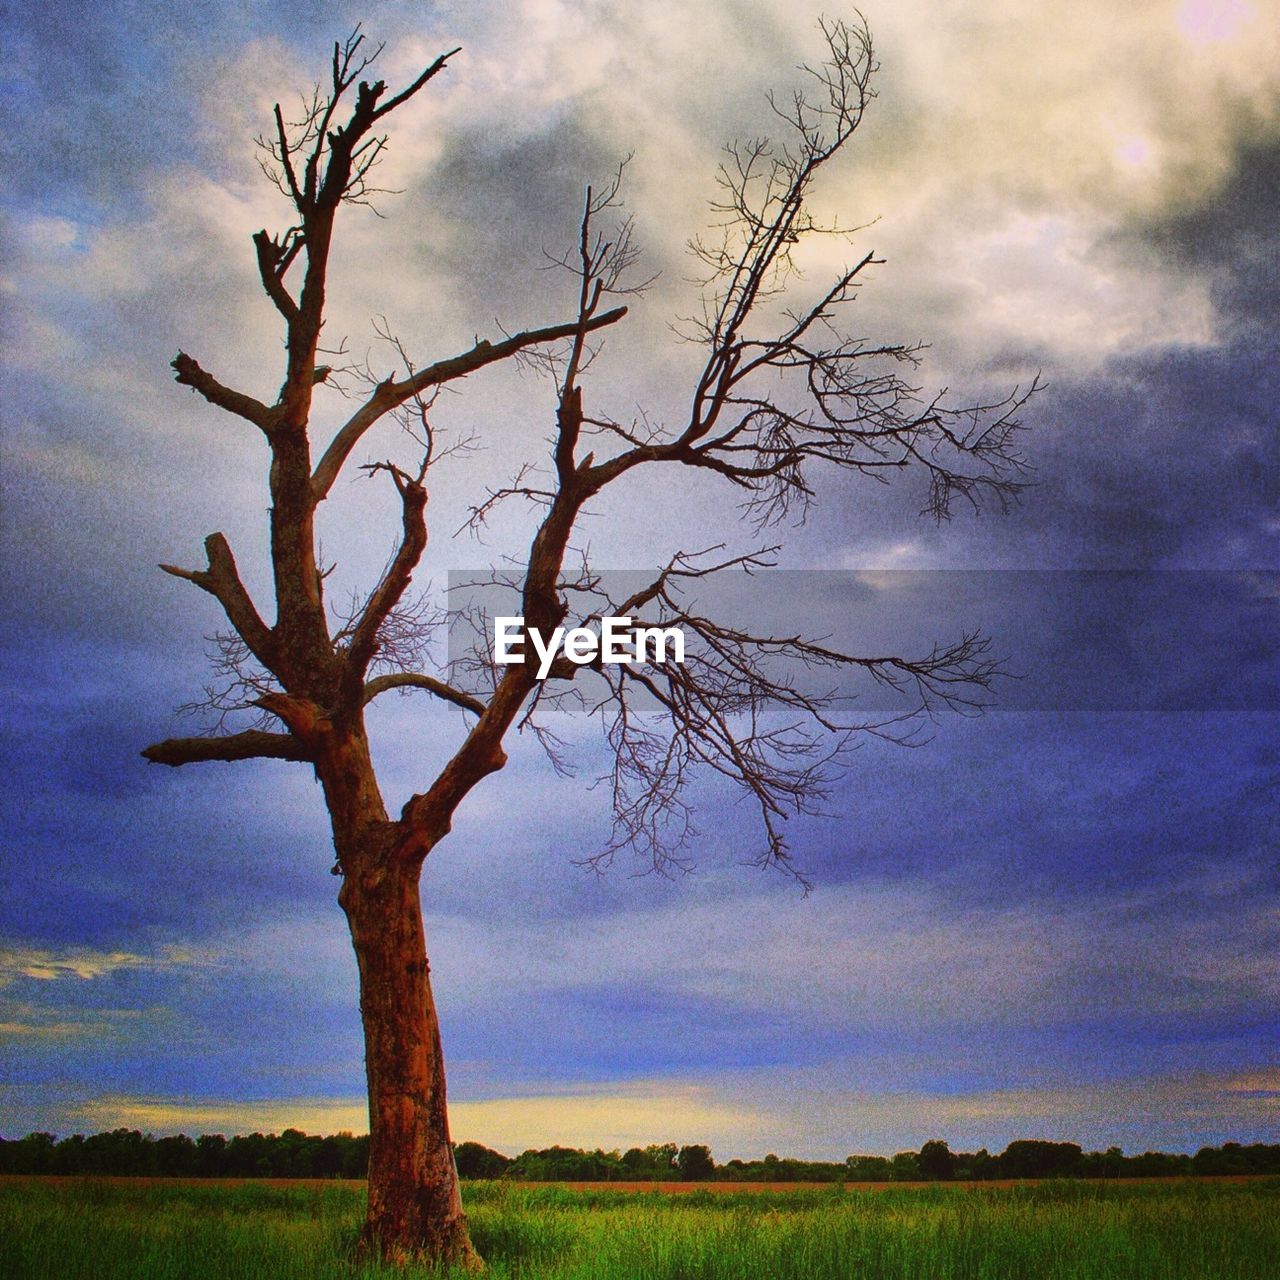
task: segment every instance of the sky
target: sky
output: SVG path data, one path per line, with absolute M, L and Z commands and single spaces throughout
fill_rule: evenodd
M 780 568 L 747 607 L 849 646 L 919 648 L 979 626 L 1012 673 L 986 715 L 944 718 L 916 750 L 868 738 L 819 815 L 790 823 L 795 859 L 813 886 L 751 863 L 761 836 L 733 790 L 700 778 L 689 874 L 645 875 L 624 854 L 599 876 L 581 864 L 609 837 L 599 726 L 563 724 L 579 773 L 559 778 L 529 741 L 469 798 L 423 875 L 427 934 L 448 1063 L 453 1134 L 514 1154 L 527 1147 L 707 1142 L 716 1158 L 893 1153 L 939 1137 L 961 1150 L 1033 1136 L 1136 1151 L 1280 1138 L 1277 571 L 1280 15 L 1273 0 L 1137 0 L 1132 5 L 865 0 L 880 67 L 864 125 L 814 193 L 815 211 L 864 230 L 798 250 L 797 298 L 870 249 L 883 259 L 856 300 L 853 328 L 877 339 L 928 343 L 919 382 L 965 401 L 1044 379 L 1024 417 L 1035 484 L 1014 510 L 927 521 L 920 476 L 883 486 L 823 475 L 807 522 L 769 530 Z M 775 131 L 765 93 L 790 90 L 823 49 L 810 0 L 516 0 L 504 3 L 52 3 L 6 9 L 0 506 L 2 795 L 0 891 L 0 1132 L 365 1130 L 357 987 L 319 791 L 306 768 L 273 762 L 160 769 L 138 755 L 147 743 L 195 729 L 174 710 L 201 695 L 212 602 L 154 566 L 197 562 L 202 537 L 225 531 L 251 588 L 266 600 L 265 462 L 261 442 L 170 380 L 176 350 L 267 397 L 281 376 L 277 316 L 257 288 L 250 234 L 287 225 L 287 208 L 258 170 L 253 138 L 324 71 L 330 45 L 363 21 L 393 85 L 460 45 L 446 72 L 393 119 L 376 210 L 344 209 L 331 276 L 328 334 L 385 363 L 372 323 L 383 316 L 422 364 L 499 332 L 569 318 L 572 282 L 546 270 L 545 252 L 572 243 L 584 189 L 629 157 L 623 190 L 654 285 L 609 337 L 586 386 L 604 412 L 675 419 L 695 357 L 670 328 L 697 300 L 685 243 L 704 226 L 724 143 Z M 549 385 L 527 372 L 494 368 L 442 399 L 435 421 L 484 447 L 438 471 L 425 577 L 498 563 L 528 544 L 528 515 L 512 509 L 479 540 L 457 530 L 477 497 L 543 451 L 555 410 Z M 680 548 L 758 545 L 724 490 L 666 474 L 629 481 L 585 525 L 597 565 L 654 569 Z M 404 696 L 373 709 L 374 749 L 392 811 L 427 782 L 461 727 L 452 710 Z M 396 513 L 359 477 L 338 485 L 320 530 L 335 599 L 376 573 L 391 545 Z M 345 401 L 319 400 L 316 432 L 340 423 Z M 368 457 L 404 446 L 388 428 Z

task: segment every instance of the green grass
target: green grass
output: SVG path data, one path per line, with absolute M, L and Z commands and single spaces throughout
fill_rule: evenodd
M 496 1280 L 1203 1280 L 1274 1280 L 1280 1273 L 1280 1179 L 1243 1182 L 1046 1183 L 994 1188 L 942 1186 L 845 1191 L 837 1187 L 778 1192 L 627 1193 L 515 1184 L 472 1184 L 466 1193 L 475 1241 Z M 394 1273 L 352 1266 L 351 1250 L 363 1208 L 358 1185 L 187 1184 L 69 1179 L 0 1181 L 0 1277 L 24 1280 L 374 1280 Z

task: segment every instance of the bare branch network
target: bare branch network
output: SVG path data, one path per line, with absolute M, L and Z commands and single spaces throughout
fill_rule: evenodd
M 686 411 L 667 425 L 641 413 L 624 425 L 586 378 L 603 341 L 644 288 L 631 221 L 618 208 L 623 171 L 586 195 L 575 244 L 550 264 L 571 277 L 563 317 L 496 334 L 450 356 L 423 358 L 382 319 L 373 332 L 396 366 L 388 376 L 321 344 L 332 239 L 341 206 L 368 204 L 387 141 L 383 122 L 443 72 L 456 50 L 441 55 L 398 94 L 364 76 L 379 56 L 359 31 L 333 49 L 329 77 L 292 120 L 278 106 L 261 145 L 263 168 L 290 206 L 284 230 L 252 236 L 261 285 L 285 332 L 280 390 L 270 403 L 231 386 L 183 351 L 172 360 L 176 380 L 215 407 L 254 426 L 269 450 L 271 621 L 248 592 L 226 536 L 208 536 L 203 567 L 161 566 L 216 599 L 227 624 L 213 639 L 213 673 L 201 705 L 216 716 L 215 732 L 153 744 L 144 754 L 160 765 L 269 758 L 309 764 L 323 789 L 341 883 L 338 891 L 358 965 L 371 1135 L 363 1248 L 395 1263 L 418 1259 L 476 1269 L 450 1141 L 440 1026 L 431 989 L 420 889 L 422 861 L 451 830 L 457 807 L 482 779 L 505 766 L 508 732 L 532 732 L 558 769 L 569 765 L 554 714 L 573 710 L 597 717 L 609 748 L 614 829 L 597 866 L 628 845 L 659 871 L 685 865 L 693 831 L 690 783 L 699 774 L 729 780 L 760 815 L 760 862 L 792 869 L 785 820 L 818 806 L 853 746 L 872 734 L 910 743 L 937 713 L 978 709 L 996 672 L 984 639 L 970 634 L 916 656 L 848 654 L 824 640 L 744 625 L 699 603 L 699 591 L 720 579 L 769 569 L 773 552 L 679 551 L 637 588 L 614 593 L 575 541 L 580 520 L 607 488 L 631 475 L 686 467 L 727 489 L 759 528 L 806 514 L 820 467 L 883 481 L 908 469 L 928 476 L 927 510 L 941 520 L 960 502 L 1006 504 L 1022 487 L 1018 413 L 1035 387 L 990 404 L 958 408 L 911 385 L 918 349 L 852 337 L 847 314 L 874 255 L 862 254 L 808 305 L 792 304 L 793 250 L 811 236 L 846 234 L 810 216 L 810 188 L 855 132 L 870 100 L 875 57 L 864 25 L 825 23 L 826 59 L 786 101 L 772 101 L 782 140 L 731 145 L 720 169 L 714 232 L 691 246 L 701 269 L 700 304 L 681 332 L 699 354 Z M 533 534 L 512 575 L 490 571 L 490 585 L 512 584 L 514 613 L 545 636 L 566 622 L 621 615 L 686 632 L 685 663 L 587 667 L 561 657 L 540 682 L 531 664 L 495 665 L 482 604 L 445 618 L 415 582 L 428 548 L 427 496 L 442 458 L 467 452 L 470 440 L 442 441 L 440 392 L 503 360 L 547 373 L 554 388 L 551 441 L 544 457 L 519 459 L 511 483 L 474 496 L 469 523 L 478 531 L 512 498 L 527 506 Z M 315 523 L 339 476 L 359 469 L 399 515 L 399 529 L 377 579 L 349 600 L 329 601 Z M 393 690 L 450 706 L 457 737 L 443 766 L 392 816 L 382 795 L 366 724 L 366 706 Z M 844 678 L 858 674 L 903 695 L 902 713 L 859 722 L 839 696 Z M 453 664 L 431 664 L 431 636 L 445 623 L 475 635 Z M 312 413 L 315 396 L 346 396 L 346 421 L 321 438 Z M 368 434 L 387 420 L 408 433 L 416 461 L 406 464 Z M 258 723 L 227 733 L 228 717 L 244 712 Z
M 910 469 L 928 476 L 927 514 L 943 520 L 960 504 L 1007 506 L 1027 483 L 1017 435 L 1035 384 L 988 403 L 957 406 L 911 382 L 921 349 L 851 336 L 847 315 L 875 255 L 863 252 L 806 306 L 789 306 L 796 247 L 812 236 L 848 236 L 861 229 L 819 224 L 809 211 L 811 188 L 856 132 L 873 97 L 874 49 L 864 24 L 825 21 L 826 58 L 787 99 L 770 99 L 781 137 L 730 144 L 718 172 L 712 231 L 690 243 L 699 271 L 699 309 L 677 331 L 705 351 L 681 421 L 659 426 L 642 414 L 626 424 L 586 400 L 584 378 L 603 339 L 645 288 L 632 221 L 619 212 L 625 163 L 602 189 L 588 188 L 575 245 L 550 263 L 573 277 L 572 318 L 487 338 L 450 357 L 422 363 L 381 318 L 374 331 L 402 372 L 380 379 L 368 365 L 318 365 L 329 249 L 339 206 L 369 201 L 372 171 L 388 143 L 380 124 L 444 70 L 456 50 L 443 54 L 397 95 L 360 78 L 379 55 L 358 32 L 334 49 L 330 83 L 311 96 L 294 122 L 276 107 L 273 133 L 261 139 L 264 170 L 293 208 L 287 229 L 253 236 L 262 288 L 284 322 L 285 378 L 271 405 L 225 385 L 184 352 L 172 362 L 178 382 L 260 430 L 271 452 L 271 547 L 276 619 L 268 625 L 245 590 L 225 537 L 209 537 L 205 569 L 164 568 L 215 597 L 232 629 L 215 639 L 215 677 L 203 703 L 220 714 L 248 706 L 276 728 L 162 742 L 145 753 L 159 764 L 266 757 L 310 761 L 327 789 L 341 865 L 347 870 L 361 840 L 342 834 L 342 815 L 360 813 L 383 833 L 381 856 L 417 865 L 449 829 L 455 808 L 479 780 L 505 763 L 504 737 L 513 727 L 536 734 L 558 768 L 566 765 L 548 713 L 575 710 L 599 717 L 613 761 L 605 782 L 614 803 L 614 833 L 596 865 L 628 846 L 657 870 L 685 865 L 693 825 L 687 784 L 700 771 L 728 778 L 757 808 L 763 837 L 758 861 L 791 868 L 784 820 L 820 806 L 852 747 L 869 734 L 911 743 L 938 713 L 980 709 L 998 669 L 983 637 L 969 633 L 920 655 L 854 655 L 798 635 L 755 634 L 702 614 L 689 593 L 698 580 L 768 570 L 775 547 L 747 555 L 679 552 L 631 598 L 612 601 L 573 541 L 579 517 L 607 487 L 642 469 L 678 465 L 723 480 L 757 528 L 805 517 L 820 467 L 883 481 Z M 537 526 L 513 584 L 526 624 L 549 631 L 572 615 L 585 624 L 609 611 L 648 625 L 681 626 L 693 641 L 684 666 L 583 667 L 560 661 L 544 684 L 523 667 L 493 665 L 483 616 L 468 617 L 476 642 L 453 666 L 427 670 L 428 636 L 446 620 L 409 590 L 428 546 L 427 493 L 435 462 L 473 442 L 441 448 L 431 420 L 440 389 L 505 359 L 543 371 L 555 384 L 554 438 L 545 459 L 523 459 L 510 484 L 477 496 L 468 523 L 477 531 L 511 498 L 529 504 Z M 315 548 L 315 515 L 371 429 L 389 417 L 409 432 L 420 453 L 415 467 L 374 459 L 363 470 L 393 493 L 401 514 L 401 533 L 376 584 L 343 610 L 329 607 Z M 367 703 L 390 690 L 424 692 L 463 711 L 460 745 L 446 767 L 389 819 L 372 775 L 353 785 L 367 755 L 363 715 Z M 833 692 L 815 692 L 798 671 L 859 671 L 904 695 L 902 714 L 859 721 Z M 311 398 L 322 385 L 343 392 L 355 408 L 312 459 Z
M 820 813 L 851 752 L 868 736 L 910 746 L 920 745 L 943 714 L 977 715 L 988 703 L 992 683 L 1001 672 L 985 637 L 972 632 L 913 659 L 892 655 L 854 656 L 798 634 L 765 631 L 712 616 L 695 598 L 734 576 L 773 569 L 775 547 L 732 557 L 720 545 L 700 552 L 678 552 L 653 579 L 621 595 L 614 586 L 639 574 L 594 572 L 584 556 L 576 573 L 561 580 L 573 625 L 597 629 L 606 618 L 629 618 L 634 628 L 683 631 L 685 662 L 605 663 L 599 656 L 577 664 L 562 656 L 552 662 L 549 679 L 537 685 L 517 728 L 533 730 L 558 769 L 569 772 L 559 741 L 549 730 L 546 712 L 583 712 L 600 720 L 612 761 L 605 782 L 612 800 L 615 827 L 606 846 L 584 863 L 601 870 L 624 848 L 636 852 L 653 871 L 689 868 L 684 851 L 697 829 L 685 789 L 698 771 L 710 771 L 731 780 L 755 806 L 765 839 L 756 862 L 786 867 L 804 885 L 808 881 L 791 861 L 784 824 L 791 815 Z M 494 687 L 504 669 L 492 660 L 493 617 L 516 606 L 522 586 L 519 575 L 496 571 L 451 583 L 451 679 L 462 688 Z M 859 698 L 848 686 L 857 674 L 894 695 L 901 711 L 881 717 L 858 715 Z

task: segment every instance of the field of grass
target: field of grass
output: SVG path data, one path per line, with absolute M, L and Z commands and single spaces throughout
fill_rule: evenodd
M 1280 1274 L 1280 1179 L 1244 1181 L 1054 1182 L 999 1187 L 931 1185 L 865 1191 L 835 1187 L 781 1191 L 694 1191 L 675 1197 L 659 1191 L 571 1190 L 551 1185 L 469 1184 L 465 1193 L 476 1245 L 488 1260 L 494 1280 L 999 1280 L 1269 1280 Z M 363 1208 L 360 1184 L 187 1183 L 143 1180 L 0 1179 L 0 1276 L 14 1280 L 368 1280 L 401 1273 L 352 1267 L 349 1254 Z

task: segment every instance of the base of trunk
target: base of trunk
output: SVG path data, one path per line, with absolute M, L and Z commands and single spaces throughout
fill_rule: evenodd
M 471 1243 L 466 1219 L 464 1215 L 431 1231 L 400 1239 L 391 1240 L 372 1234 L 368 1223 L 360 1239 L 359 1257 L 392 1265 L 425 1264 L 450 1267 L 478 1275 L 486 1270 L 486 1265 Z
M 418 887 L 418 867 L 380 860 L 378 848 L 344 857 L 347 873 L 339 899 L 348 917 L 359 968 L 370 1120 L 367 1215 L 361 1238 L 361 1254 L 395 1264 L 424 1263 L 477 1271 L 484 1266 L 470 1243 L 449 1133 L 444 1064 L 438 1017 L 432 996 Z

